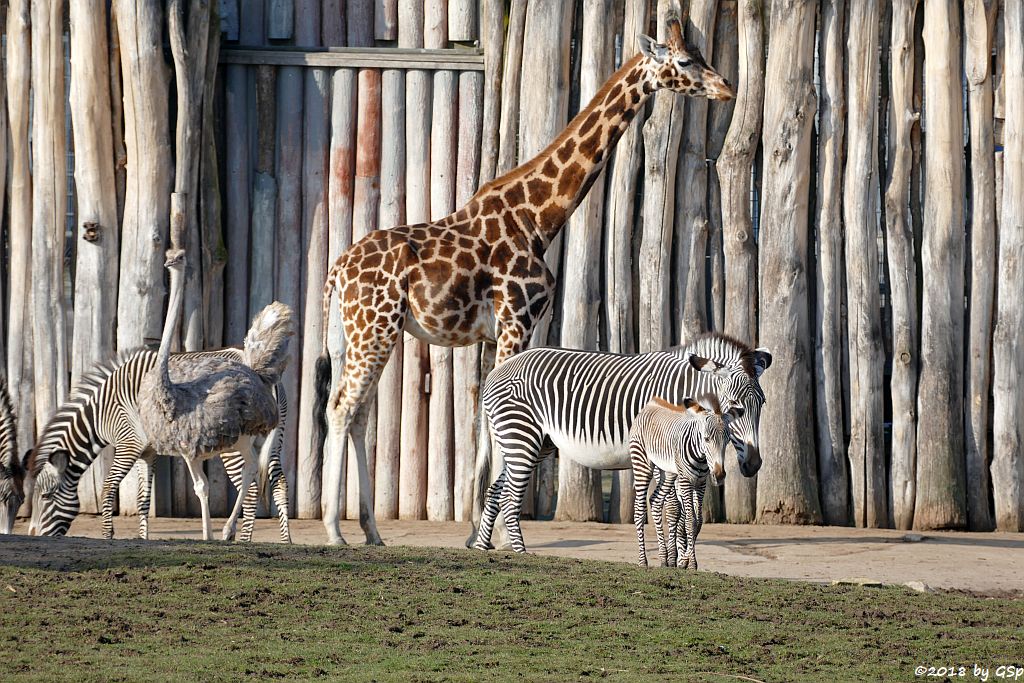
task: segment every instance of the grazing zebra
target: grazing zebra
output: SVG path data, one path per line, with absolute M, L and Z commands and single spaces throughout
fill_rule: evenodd
M 630 467 L 627 439 L 634 418 L 655 395 L 677 403 L 690 396 L 713 392 L 727 411 L 736 406 L 744 407 L 744 416 L 728 422 L 728 435 L 736 450 L 741 474 L 752 477 L 761 465 L 758 443 L 759 415 L 765 398 L 758 379 L 771 363 L 771 355 L 766 349 L 754 349 L 728 336 L 708 333 L 686 346 L 664 352 L 627 355 L 549 348 L 529 349 L 507 360 L 490 372 L 481 397 L 494 436 L 504 460 L 504 468 L 489 489 L 474 547 L 487 550 L 496 515 L 502 510 L 513 550 L 524 553 L 525 549 L 518 520 L 523 496 L 533 470 L 551 448 L 587 467 L 599 469 L 626 469 Z M 486 458 L 479 460 L 475 485 L 482 488 L 488 477 Z
M 681 545 L 684 550 L 683 566 L 697 568 L 695 541 L 702 525 L 703 497 L 709 471 L 713 473 L 716 485 L 721 485 L 725 477 L 724 455 L 727 443 L 725 420 L 738 420 L 743 414 L 743 406 L 735 406 L 724 416 L 716 395 L 707 394 L 696 401 L 685 397 L 680 405 L 672 404 L 658 397 L 653 398 L 634 419 L 629 435 L 629 450 L 635 489 L 634 517 L 639 547 L 639 566 L 647 566 L 644 532 L 649 486 L 656 470 L 661 474 L 656 496 L 652 502 L 659 543 L 659 552 L 664 566 L 675 566 L 679 517 L 678 512 L 681 506 L 684 529 Z M 669 518 L 663 526 L 661 518 L 662 503 L 674 484 L 676 505 L 669 505 Z
M 17 446 L 17 427 L 12 401 L 4 378 L 0 376 L 0 534 L 8 534 L 12 533 L 18 509 L 24 500 L 24 489 L 25 467 Z
M 114 495 L 120 482 L 135 463 L 141 461 L 139 488 L 140 538 L 148 538 L 148 519 L 155 455 L 149 448 L 137 412 L 138 391 L 143 377 L 156 364 L 157 352 L 142 349 L 124 353 L 111 362 L 98 365 L 83 376 L 68 401 L 60 407 L 45 428 L 31 457 L 31 467 L 37 475 L 37 495 L 33 509 L 32 528 L 41 535 L 64 536 L 79 510 L 77 486 L 82 475 L 104 447 L 114 446 L 114 461 L 104 483 L 102 502 L 104 537 L 111 538 Z M 287 513 L 287 489 L 280 463 L 280 450 L 283 430 L 279 429 L 267 438 L 260 460 L 267 470 L 266 477 L 278 508 L 281 536 L 283 542 L 290 542 Z M 243 541 L 250 538 L 256 506 L 256 486 L 251 486 L 243 505 L 244 519 L 240 536 Z M 224 453 L 221 457 L 236 489 L 240 486 L 243 460 L 238 453 Z M 241 359 L 241 351 L 236 347 L 181 355 L 211 354 L 234 359 Z M 281 385 L 276 385 L 280 424 L 286 419 L 287 405 Z M 225 540 L 234 534 L 234 528 L 227 524 L 224 531 Z

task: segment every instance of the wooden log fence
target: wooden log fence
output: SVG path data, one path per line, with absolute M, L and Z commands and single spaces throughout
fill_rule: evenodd
M 774 362 L 761 378 L 768 400 L 761 413 L 761 472 L 744 480 L 730 457 L 726 487 L 707 506 L 710 520 L 1024 531 L 1024 441 L 1018 416 L 1024 400 L 1020 266 L 1024 227 L 1024 15 L 1020 3 L 998 0 L 794 1 L 720 0 L 262 0 L 207 3 L 72 0 L 48 0 L 7 2 L 0 142 L 4 196 L 0 339 L 24 443 L 31 443 L 75 380 L 95 361 L 158 338 L 165 307 L 163 260 L 174 189 L 192 248 L 181 348 L 240 343 L 253 314 L 274 298 L 293 307 L 302 326 L 284 382 L 292 412 L 286 428 L 284 463 L 293 517 L 319 517 L 328 487 L 340 487 L 342 515 L 358 518 L 358 476 L 350 450 L 324 455 L 341 463 L 341 481 L 326 481 L 314 446 L 313 368 L 325 326 L 336 382 L 345 350 L 336 310 L 322 320 L 320 295 L 326 273 L 340 252 L 372 230 L 441 217 L 467 202 L 479 185 L 505 172 L 546 146 L 635 48 L 638 34 L 662 36 L 667 12 L 688 10 L 687 39 L 736 85 L 737 99 L 724 105 L 659 93 L 627 129 L 601 177 L 546 255 L 559 283 L 552 312 L 532 342 L 627 353 L 662 349 L 714 329 L 773 351 Z M 405 334 L 384 373 L 368 415 L 370 485 L 378 519 L 468 520 L 474 508 L 473 471 L 481 432 L 478 397 L 492 354 L 488 348 L 441 349 Z M 594 472 L 549 458 L 539 468 L 525 508 L 532 517 L 630 522 L 633 496 L 629 474 Z M 182 464 L 165 461 L 157 469 L 156 514 L 187 515 L 197 510 Z M 211 503 L 223 515 L 233 495 L 218 463 L 210 462 Z M 102 458 L 80 488 L 83 512 L 95 512 L 106 460 Z M 65 153 L 74 150 L 76 195 L 69 221 Z M 130 476 L 119 490 L 121 513 L 134 513 L 136 480 Z

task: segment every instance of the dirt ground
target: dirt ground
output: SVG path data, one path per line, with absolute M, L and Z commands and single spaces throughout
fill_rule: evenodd
M 888 584 L 920 582 L 931 588 L 960 590 L 987 595 L 1024 595 L 1024 534 L 939 532 L 920 534 L 892 530 L 785 526 L 704 524 L 697 549 L 701 570 L 740 576 L 781 578 L 819 582 L 865 579 Z M 536 554 L 635 563 L 636 541 L 633 526 L 591 523 L 525 522 L 522 531 L 529 551 Z M 417 546 L 462 547 L 470 526 L 462 522 L 382 521 L 378 525 L 386 544 Z M 151 539 L 201 539 L 199 519 L 154 518 L 150 522 Z M 324 529 L 318 520 L 292 520 L 291 527 L 294 543 L 317 544 L 324 542 Z M 101 536 L 99 518 L 84 514 L 74 522 L 69 535 L 96 538 Z M 255 541 L 277 542 L 277 520 L 261 519 L 256 522 Z M 115 535 L 121 539 L 135 538 L 138 518 L 120 517 L 115 520 Z M 363 536 L 356 522 L 342 522 L 342 530 L 349 543 L 362 543 Z M 647 527 L 648 556 L 653 563 L 658 562 L 653 528 Z M 14 548 L 0 544 L 0 561 Z M 25 533 L 26 523 L 20 519 L 14 533 Z M 223 520 L 215 520 L 214 530 L 218 533 Z

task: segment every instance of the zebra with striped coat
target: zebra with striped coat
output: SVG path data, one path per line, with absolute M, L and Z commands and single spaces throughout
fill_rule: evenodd
M 148 519 L 156 453 L 150 449 L 138 415 L 138 394 L 142 379 L 156 364 L 156 351 L 139 349 L 120 354 L 115 360 L 97 365 L 82 377 L 72 394 L 49 421 L 30 457 L 30 466 L 36 473 L 57 471 L 58 476 L 53 482 L 45 475 L 38 482 L 30 529 L 42 535 L 60 536 L 66 533 L 79 510 L 78 483 L 82 475 L 106 446 L 114 446 L 113 462 L 104 481 L 102 497 L 103 536 L 113 538 L 113 506 L 118 485 L 138 461 L 141 469 L 138 489 L 140 538 L 148 539 Z M 273 492 L 274 501 L 278 508 L 280 535 L 283 542 L 291 543 L 287 509 L 287 484 L 280 462 L 284 423 L 287 416 L 287 403 L 282 384 L 274 387 L 278 405 L 279 427 L 268 436 L 260 455 L 260 477 Z M 245 496 L 240 540 L 250 541 L 255 517 L 258 485 L 253 484 Z M 241 487 L 243 459 L 239 453 L 226 452 L 221 455 L 226 471 L 237 491 Z M 230 347 L 218 350 L 175 354 L 172 358 L 208 355 L 236 360 L 242 359 L 241 349 Z M 235 525 L 230 520 L 222 532 L 225 540 L 234 537 Z M 46 463 L 54 464 L 54 468 L 43 468 Z
M 644 407 L 633 422 L 629 436 L 629 450 L 635 489 L 634 518 L 638 541 L 640 566 L 647 566 L 644 532 L 646 507 L 650 484 L 656 472 L 660 475 L 657 491 L 651 504 L 658 536 L 659 552 L 663 566 L 676 566 L 677 542 L 683 553 L 682 562 L 684 567 L 697 568 L 695 542 L 703 521 L 703 496 L 710 471 L 719 487 L 725 480 L 724 456 L 727 443 L 725 420 L 736 420 L 743 416 L 743 406 L 734 406 L 725 416 L 716 395 L 708 394 L 697 400 L 686 398 L 678 406 L 656 396 Z M 662 512 L 666 498 L 673 502 L 666 505 L 669 514 L 663 525 Z M 679 536 L 679 510 L 682 510 L 683 534 Z
M 629 355 L 550 348 L 529 349 L 503 362 L 489 374 L 482 395 L 484 410 L 504 462 L 503 470 L 489 488 L 473 548 L 487 549 L 497 514 L 502 511 L 513 551 L 525 552 L 519 520 L 523 497 L 531 475 L 541 459 L 557 448 L 560 455 L 594 469 L 627 469 L 631 466 L 627 441 L 634 418 L 655 395 L 677 404 L 687 397 L 713 392 L 726 410 L 742 405 L 744 416 L 728 422 L 728 436 L 736 451 L 742 475 L 752 477 L 761 465 L 758 436 L 759 415 L 765 398 L 758 379 L 771 363 L 771 354 L 765 349 L 754 349 L 724 334 L 706 334 L 686 346 L 663 352 Z M 476 487 L 484 487 L 489 476 L 487 460 L 482 458 L 477 465 Z

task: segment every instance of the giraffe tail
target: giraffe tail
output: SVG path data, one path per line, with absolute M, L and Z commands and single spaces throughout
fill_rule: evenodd
M 331 300 L 336 284 L 335 269 L 332 268 L 326 279 L 322 297 L 322 340 L 321 353 L 315 362 L 314 435 L 314 443 L 317 451 L 322 454 L 324 442 L 327 433 L 326 412 L 331 385 L 332 373 L 332 365 L 328 350 L 328 338 Z

